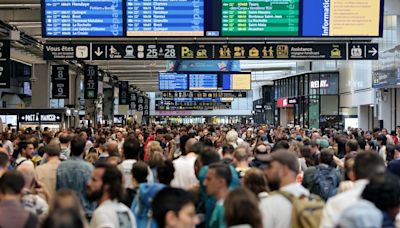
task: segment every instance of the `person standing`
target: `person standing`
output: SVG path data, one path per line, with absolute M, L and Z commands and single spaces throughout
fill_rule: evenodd
M 123 179 L 122 174 L 117 167 L 111 165 L 100 161 L 96 166 L 87 185 L 87 196 L 90 201 L 96 201 L 99 206 L 96 209 L 93 214 L 90 225 L 91 228 L 97 228 L 101 227 L 106 228 L 136 228 L 136 221 L 134 216 L 130 209 L 120 202 L 123 198 Z
M 56 191 L 56 185 L 57 169 L 60 163 L 61 163 L 60 158 L 61 149 L 60 144 L 53 142 L 51 142 L 51 143 L 47 145 L 45 149 L 46 151 L 47 163 L 44 164 L 36 167 L 35 172 L 36 179 L 41 183 L 43 183 L 44 186 L 49 192 L 51 200 L 54 196 Z
M 66 161 L 61 163 L 58 167 L 56 177 L 56 190 L 62 189 L 64 188 L 74 190 L 79 198 L 85 210 L 86 216 L 90 217 L 92 213 L 94 208 L 94 204 L 90 203 L 86 198 L 86 190 L 87 182 L 91 175 L 93 168 L 91 164 L 85 161 L 82 157 L 84 153 L 86 142 L 81 136 L 74 136 L 71 141 L 71 157 Z
M 229 188 L 232 178 L 231 171 L 229 165 L 221 163 L 216 163 L 209 165 L 206 177 L 204 181 L 204 185 L 206 188 L 207 194 L 216 198 L 217 202 L 211 216 L 209 223 L 209 228 L 222 228 L 226 227 L 224 219 L 224 201 L 229 193 Z

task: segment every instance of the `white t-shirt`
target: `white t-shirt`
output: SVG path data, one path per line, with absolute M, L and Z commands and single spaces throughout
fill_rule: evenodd
M 130 209 L 123 204 L 116 201 L 108 200 L 104 202 L 94 211 L 90 225 L 91 228 L 136 228 L 136 221 L 134 216 Z
M 134 188 L 132 182 L 132 174 L 131 172 L 133 164 L 137 162 L 135 159 L 126 159 L 128 160 L 124 160 L 119 166 L 118 164 L 118 169 L 122 172 L 124 180 L 124 187 L 127 188 L 133 189 Z M 154 179 L 152 174 L 150 168 L 148 170 L 149 175 L 148 173 L 147 179 L 148 183 L 154 183 Z
M 174 167 L 175 169 L 174 178 L 171 183 L 171 186 L 184 189 L 187 189 L 191 187 L 199 182 L 195 174 L 194 167 L 195 162 L 196 160 L 196 156 L 192 155 L 188 155 L 190 156 L 182 156 L 179 158 L 173 161 Z

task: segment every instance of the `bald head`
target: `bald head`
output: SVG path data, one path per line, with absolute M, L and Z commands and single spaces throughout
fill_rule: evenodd
M 185 145 L 185 151 L 186 153 L 184 154 L 187 154 L 193 151 L 190 151 L 191 146 L 197 143 L 197 140 L 195 138 L 191 138 L 189 139 L 188 139 Z

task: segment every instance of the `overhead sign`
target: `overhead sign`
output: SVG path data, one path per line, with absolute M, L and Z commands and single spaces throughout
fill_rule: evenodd
M 132 44 L 110 43 L 64 44 L 55 44 L 49 43 L 45 45 L 43 56 L 45 60 L 145 60 L 179 60 L 184 59 L 188 60 L 211 59 L 229 60 L 236 59 L 257 59 L 272 60 L 281 59 L 304 60 L 346 60 L 349 55 L 353 56 L 360 51 L 358 49 L 351 54 L 351 47 L 347 53 L 347 43 L 283 43 L 279 44 L 275 43 L 257 44 L 246 43 L 240 44 L 192 44 L 188 45 L 182 44 Z M 367 44 L 372 46 L 366 46 L 366 57 L 357 59 L 365 59 L 369 56 L 373 57 L 377 59 L 379 54 L 373 50 L 378 51 L 377 44 Z
M 299 36 L 299 8 L 300 10 L 299 0 L 264 1 L 252 0 L 244 0 L 240 1 L 234 0 L 222 0 L 222 24 L 221 28 L 223 36 Z
M 162 92 L 162 95 L 161 93 L 163 99 L 166 98 L 243 98 L 247 97 L 247 92 L 210 92 L 206 91 L 202 92 L 197 92 L 189 91 L 191 92 L 185 91 L 187 92 Z
M 367 0 L 369 1 L 357 0 L 352 1 L 344 0 L 303 0 L 302 11 L 302 36 L 329 37 L 336 37 L 345 36 L 349 37 L 353 36 L 364 37 L 374 37 L 382 35 L 383 0 Z
M 145 99 L 144 101 L 145 97 L 144 96 L 138 95 L 136 103 L 138 113 L 139 112 L 143 112 L 144 110 L 144 105 L 145 101 L 144 103 Z
M 10 41 L 2 40 L 0 40 L 0 88 L 10 88 L 10 79 L 11 81 L 10 72 Z
M 28 123 L 34 122 L 35 123 L 40 123 L 38 122 L 45 123 L 58 123 L 62 121 L 62 115 L 58 113 L 50 113 L 42 114 L 36 113 L 34 114 L 19 114 L 19 122 Z
M 86 65 L 84 71 L 84 99 L 97 99 L 98 89 L 98 67 L 93 65 Z
M 379 58 L 379 49 L 378 44 L 364 43 L 350 43 L 348 49 L 349 47 L 348 58 L 350 60 L 378 60 Z
M 91 37 L 118 36 L 123 36 L 123 0 L 88 0 L 84 1 L 70 0 L 65 0 L 61 1 L 57 0 L 43 0 L 42 11 L 44 15 L 42 17 L 43 23 L 42 28 L 44 37 L 81 37 L 86 36 Z
M 87 60 L 91 59 L 90 54 L 90 43 L 84 44 L 70 44 L 66 43 L 64 44 L 45 44 L 43 51 L 43 59 L 46 60 Z
M 68 99 L 69 97 L 69 66 L 67 65 L 53 65 L 52 68 L 52 73 L 51 77 L 52 83 L 52 98 L 55 99 Z
M 129 85 L 128 81 L 120 81 L 119 84 L 119 105 L 129 105 L 129 95 L 128 91 L 129 89 Z
M 172 44 L 101 44 L 93 43 L 91 52 L 92 56 L 92 60 L 107 60 L 130 59 L 134 60 L 155 59 L 163 59 L 167 60 L 172 59 L 180 59 L 178 54 L 179 50 L 178 45 Z
M 130 105 L 129 109 L 131 110 L 135 110 L 133 111 L 137 110 L 137 96 L 138 96 L 137 94 L 133 92 L 134 93 L 130 93 Z
M 145 98 L 143 110 L 143 115 L 145 116 L 149 116 L 150 110 L 150 100 L 149 98 Z
M 126 0 L 127 36 L 149 36 L 153 37 L 162 36 L 204 36 L 204 0 L 187 0 L 171 1 L 149 0 Z

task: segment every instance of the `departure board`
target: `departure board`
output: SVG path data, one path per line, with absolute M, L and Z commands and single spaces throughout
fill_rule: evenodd
M 44 17 L 43 36 L 48 37 L 72 37 L 87 36 L 91 37 L 120 36 L 124 36 L 123 13 L 123 0 L 43 0 L 43 5 L 42 3 Z
M 204 0 L 175 0 L 171 1 L 161 0 L 126 0 L 127 8 L 126 14 L 127 20 L 127 36 L 204 36 Z
M 159 90 L 161 91 L 165 90 L 174 91 L 178 91 L 187 90 L 188 88 L 188 78 L 187 74 L 164 73 L 163 73 L 159 73 Z
M 217 90 L 218 88 L 218 75 L 216 74 L 190 74 L 189 77 L 189 90 Z
M 222 36 L 299 36 L 299 0 L 222 0 L 222 22 L 221 30 Z

